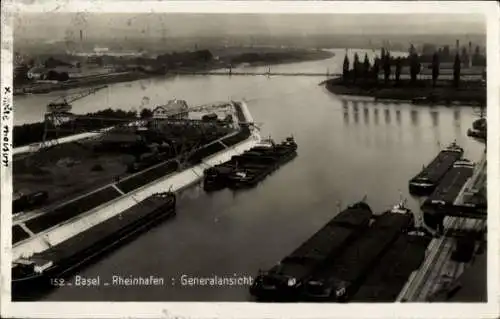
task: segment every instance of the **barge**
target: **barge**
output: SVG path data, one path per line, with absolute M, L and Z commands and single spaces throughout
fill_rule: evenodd
M 342 302 L 349 301 L 351 297 L 355 294 L 366 278 L 368 274 L 382 257 L 399 237 L 413 227 L 414 223 L 413 213 L 402 202 L 383 214 L 377 216 L 373 224 L 355 242 L 348 246 L 344 252 L 335 258 L 323 264 L 321 268 L 310 277 L 303 288 L 301 299 L 318 302 L 324 301 L 335 302 Z
M 450 208 L 454 205 L 454 202 L 465 184 L 473 174 L 475 165 L 468 160 L 464 159 L 454 163 L 452 169 L 446 173 L 445 177 L 443 178 L 441 182 L 431 195 L 423 202 L 421 209 L 424 213 L 424 219 L 426 224 L 430 227 L 439 229 L 439 226 L 444 218 L 443 209 Z
M 422 169 L 422 171 L 412 178 L 409 182 L 409 192 L 413 195 L 427 195 L 431 194 L 445 175 L 452 167 L 454 163 L 462 158 L 464 151 L 462 147 L 453 142 L 439 153 L 432 162 Z
M 374 268 L 370 271 L 361 287 L 354 295 L 351 301 L 356 302 L 395 302 L 400 292 L 404 287 L 406 282 L 413 272 L 419 269 L 425 259 L 427 248 L 433 238 L 430 235 L 424 232 L 412 234 L 404 234 L 400 236 L 383 256 Z
M 299 294 L 304 284 L 310 276 L 328 261 L 336 258 L 348 246 L 368 229 L 370 221 L 373 215 L 370 206 L 363 202 L 359 202 L 350 206 L 341 212 L 332 219 L 322 228 L 278 264 L 267 271 L 260 270 L 250 289 L 250 293 L 258 300 L 291 301 L 297 300 L 300 296 Z
M 69 277 L 75 270 L 83 266 L 99 256 L 122 244 L 127 240 L 153 226 L 157 225 L 160 221 L 176 215 L 176 196 L 172 191 L 154 194 L 121 213 L 102 222 L 44 251 L 27 258 L 21 258 L 13 262 L 12 269 L 12 293 L 13 299 L 27 297 L 41 290 L 62 285 L 65 278 Z
M 472 128 L 474 129 L 468 129 L 467 134 L 470 137 L 476 138 L 482 140 L 486 140 L 487 136 L 487 134 L 486 130 L 480 129 L 476 129 Z
M 235 189 L 254 187 L 268 175 L 297 156 L 297 145 L 293 137 L 288 137 L 283 142 L 276 144 L 271 140 L 267 143 L 262 143 L 254 147 L 240 155 L 232 157 L 230 161 L 223 163 L 211 168 L 204 170 L 204 190 L 209 191 L 218 190 L 227 187 Z

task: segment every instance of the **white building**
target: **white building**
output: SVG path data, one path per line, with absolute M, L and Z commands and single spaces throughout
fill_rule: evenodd
M 165 105 L 160 105 L 153 109 L 153 119 L 159 119 L 180 118 L 187 118 L 189 113 L 189 108 L 185 100 L 179 100 L 175 99 L 170 101 Z

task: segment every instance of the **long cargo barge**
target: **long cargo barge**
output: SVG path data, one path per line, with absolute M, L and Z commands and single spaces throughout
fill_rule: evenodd
M 110 250 L 122 244 L 127 240 L 153 226 L 157 225 L 161 221 L 176 214 L 176 197 L 173 192 L 156 193 L 117 215 L 80 233 L 61 243 L 28 258 L 21 258 L 12 263 L 12 293 L 13 299 L 30 297 L 42 290 L 63 284 L 64 279 L 71 275 L 74 271 Z
M 355 294 L 369 273 L 384 254 L 401 235 L 414 226 L 414 220 L 413 213 L 401 203 L 386 212 L 377 216 L 374 222 L 364 234 L 352 244 L 348 246 L 344 252 L 335 258 L 322 265 L 321 269 L 314 273 L 304 286 L 302 293 L 303 300 L 321 302 L 319 301 L 342 302 L 349 301 L 351 297 Z
M 229 161 L 207 169 L 204 172 L 204 190 L 209 191 L 218 190 L 227 187 L 235 189 L 254 187 L 268 175 L 297 156 L 297 145 L 293 137 L 288 137 L 282 142 L 276 145 L 271 139 L 268 144 L 262 143 L 254 147 L 240 155 L 232 157 Z
M 404 234 L 399 237 L 370 272 L 366 278 L 360 289 L 356 292 L 351 300 L 353 302 L 393 302 L 397 300 L 398 295 L 413 272 L 420 268 L 425 258 L 428 245 L 431 241 L 432 237 L 425 233 L 416 233 L 414 234 Z
M 468 180 L 468 179 L 472 177 L 474 170 L 474 164 L 466 159 L 455 162 L 452 169 L 451 169 L 442 180 L 438 187 L 434 191 L 424 202 L 421 207 L 421 209 L 424 213 L 424 219 L 427 225 L 434 228 L 438 226 L 443 218 L 443 209 L 451 209 L 462 188 Z
M 424 212 L 434 208 L 441 208 L 452 205 L 464 185 L 473 175 L 475 164 L 465 159 L 464 160 L 458 161 L 454 164 L 452 169 L 446 174 L 442 181 L 434 191 L 424 202 L 421 207 Z
M 454 163 L 462 158 L 464 151 L 465 150 L 454 142 L 439 152 L 439 154 L 426 167 L 409 181 L 409 192 L 413 195 L 427 195 L 431 194 L 446 174 L 452 167 Z
M 373 216 L 371 208 L 365 202 L 359 202 L 350 206 L 341 212 L 332 219 L 322 228 L 278 264 L 274 266 L 268 271 L 260 271 L 250 289 L 250 293 L 258 300 L 293 301 L 300 297 L 299 293 L 307 279 L 317 270 L 329 260 L 335 259 L 339 254 L 364 232 L 368 229 L 370 221 Z

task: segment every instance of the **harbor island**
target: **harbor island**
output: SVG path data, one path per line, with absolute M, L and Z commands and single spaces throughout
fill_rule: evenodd
M 486 60 L 478 46 L 472 54 L 472 43 L 469 43 L 469 50 L 464 47 L 460 50 L 458 40 L 454 52 L 446 46 L 432 52 L 423 52 L 419 54 L 413 45 L 409 48 L 409 53 L 398 56 L 392 56 L 390 52 L 383 47 L 379 54 L 371 62 L 366 54 L 362 62 L 361 59 L 356 52 L 350 60 L 348 52 L 346 52 L 341 76 L 324 82 L 328 91 L 338 95 L 351 95 L 372 97 L 376 99 L 396 100 L 409 101 L 414 104 L 433 104 L 450 105 L 455 104 L 479 106 L 484 107 L 486 103 Z

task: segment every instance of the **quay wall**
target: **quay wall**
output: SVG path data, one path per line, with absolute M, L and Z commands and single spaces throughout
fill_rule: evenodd
M 141 187 L 123 196 L 108 202 L 79 216 L 77 220 L 59 225 L 44 233 L 38 234 L 34 237 L 25 241 L 21 242 L 12 249 L 12 256 L 14 260 L 24 257 L 28 257 L 34 253 L 43 251 L 49 248 L 50 245 L 56 245 L 95 225 L 115 216 L 155 193 L 171 190 L 175 192 L 182 190 L 199 182 L 203 176 L 203 171 L 207 168 L 228 160 L 234 155 L 238 155 L 251 148 L 260 142 L 260 136 L 257 130 L 251 128 L 251 134 L 247 139 L 237 144 L 205 158 L 198 164 L 181 171 L 163 177 L 151 183 Z M 239 107 L 244 115 L 251 118 L 245 118 L 245 122 L 253 121 L 246 105 L 243 101 L 234 106 Z

